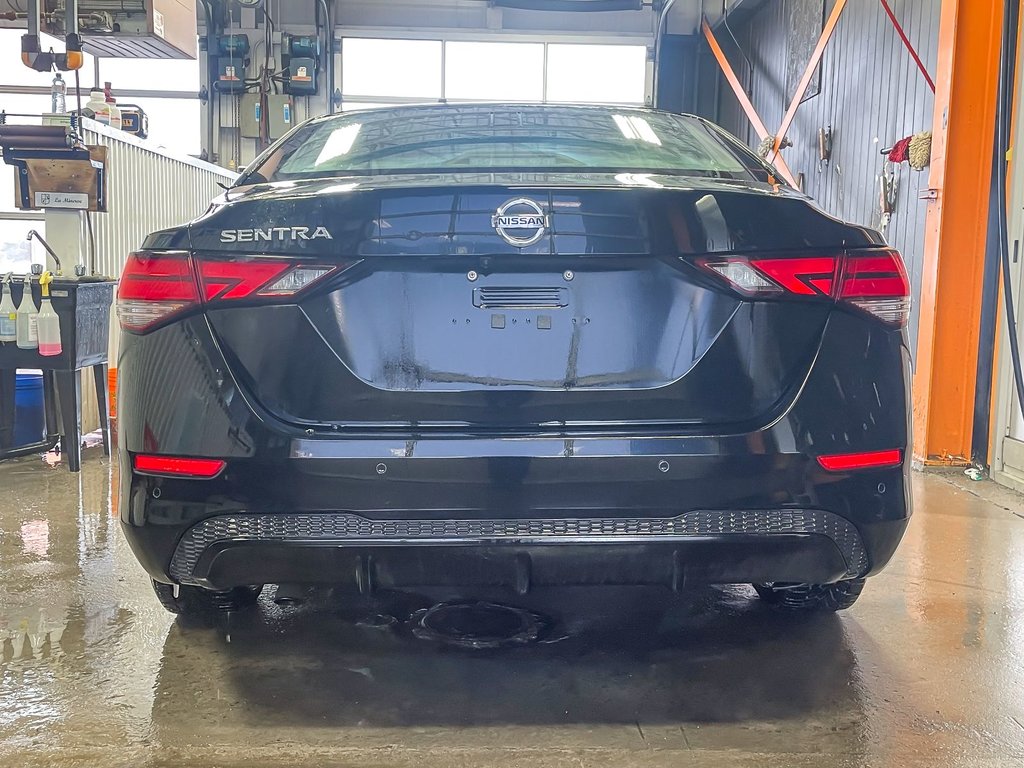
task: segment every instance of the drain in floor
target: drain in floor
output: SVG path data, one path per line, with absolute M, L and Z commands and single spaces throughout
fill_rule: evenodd
M 537 641 L 546 624 L 541 616 L 522 608 L 486 602 L 445 602 L 417 611 L 410 617 L 410 625 L 413 633 L 417 638 L 435 641 L 470 649 L 487 649 L 510 645 L 531 643 Z

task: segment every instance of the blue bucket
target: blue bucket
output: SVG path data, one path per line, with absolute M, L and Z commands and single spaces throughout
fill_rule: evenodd
M 40 443 L 45 440 L 46 434 L 43 388 L 43 375 L 38 373 L 18 373 L 16 377 L 14 443 L 14 448 Z

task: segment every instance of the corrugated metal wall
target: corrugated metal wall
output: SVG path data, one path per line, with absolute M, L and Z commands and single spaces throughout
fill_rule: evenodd
M 877 0 L 852 0 L 848 4 L 822 60 L 820 93 L 801 104 L 788 135 L 795 145 L 784 152 L 793 174 L 805 174 L 805 191 L 834 217 L 879 228 L 880 174 L 884 163 L 880 151 L 904 137 L 933 127 L 933 95 Z M 730 40 L 727 31 L 720 27 L 717 34 L 738 75 L 747 83 L 755 108 L 771 131 L 779 126 L 788 105 L 785 98 L 787 64 L 790 54 L 790 2 L 806 4 L 807 0 L 769 0 L 749 19 L 732 30 L 754 69 L 751 83 L 743 57 Z M 913 283 L 915 300 L 919 296 L 926 204 L 917 195 L 927 188 L 928 172 L 915 172 L 906 163 L 896 168 L 898 200 L 885 236 L 904 254 Z M 936 68 L 940 0 L 889 0 L 894 11 L 932 76 Z M 720 86 L 718 121 L 755 147 L 758 141 L 727 83 Z M 835 132 L 832 163 L 819 166 L 817 132 L 830 124 Z M 916 338 L 916 314 L 911 327 L 911 339 Z M 834 7 L 834 0 L 826 1 L 826 14 Z
M 177 157 L 159 150 L 126 134 L 86 121 L 83 134 L 87 144 L 107 146 L 108 190 L 109 212 L 91 215 L 96 253 L 96 272 L 119 278 L 129 253 L 139 248 L 149 233 L 184 223 L 201 214 L 222 191 L 217 182 L 230 183 L 236 175 L 216 166 L 186 157 Z M 86 433 L 98 427 L 95 395 L 90 371 L 83 371 L 83 429 Z M 116 318 L 111 314 L 110 365 L 116 366 L 119 331 Z M 83 244 L 89 242 L 89 233 L 82 221 L 80 239 Z
M 159 151 L 119 131 L 112 131 L 89 121 L 84 132 L 86 144 L 107 146 L 109 213 L 92 215 L 96 244 L 97 272 L 119 277 L 129 252 L 139 249 L 148 233 L 184 223 L 201 214 L 208 206 L 210 201 L 222 193 L 216 182 L 229 183 L 235 178 L 235 174 L 213 165 L 188 158 L 180 158 Z

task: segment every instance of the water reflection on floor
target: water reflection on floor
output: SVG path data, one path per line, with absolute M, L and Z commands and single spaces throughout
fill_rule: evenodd
M 698 588 L 677 596 L 661 589 L 560 589 L 519 597 L 503 592 L 383 594 L 370 601 L 341 590 L 320 590 L 300 606 L 278 607 L 269 588 L 256 609 L 200 627 L 177 622 L 160 608 L 120 534 L 111 492 L 114 468 L 92 452 L 79 476 L 32 458 L 0 465 L 0 765 L 494 765 L 951 766 L 1024 764 L 1024 519 L 999 506 L 932 476 L 916 476 L 917 515 L 897 559 L 847 615 L 796 618 L 758 603 L 746 587 Z M 440 601 L 461 599 L 517 606 L 540 622 L 528 641 L 475 651 L 414 630 L 415 618 Z

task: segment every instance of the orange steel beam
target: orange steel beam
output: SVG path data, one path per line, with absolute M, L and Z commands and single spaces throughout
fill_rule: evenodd
M 847 0 L 837 0 L 819 38 L 815 48 L 803 74 L 779 129 L 775 135 L 775 141 L 772 154 L 772 161 L 779 156 L 782 143 L 794 119 L 815 71 L 819 64 L 841 16 L 846 6 Z
M 702 21 L 703 33 L 715 57 L 743 110 L 761 140 L 771 135 L 758 114 L 716 38 L 705 17 Z M 775 162 L 780 174 L 793 186 L 797 186 L 795 178 L 782 156 L 777 156 Z
M 927 207 L 913 394 L 914 459 L 924 463 L 966 463 L 970 457 L 989 193 L 992 139 L 994 130 L 1003 3 L 972 0 L 945 0 L 941 3 L 932 154 L 929 184 L 935 195 Z

